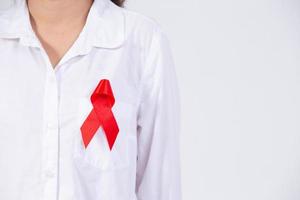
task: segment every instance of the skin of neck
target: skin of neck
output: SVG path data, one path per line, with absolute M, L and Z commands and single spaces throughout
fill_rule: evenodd
M 85 23 L 90 7 L 92 6 L 93 0 L 26 0 L 28 7 L 31 19 L 33 21 L 34 25 L 40 28 L 44 28 L 51 27 L 51 30 L 55 32 L 63 32 L 67 30 L 71 30 L 74 28 L 82 27 Z

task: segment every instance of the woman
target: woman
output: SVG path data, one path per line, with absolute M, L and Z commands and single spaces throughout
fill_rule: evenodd
M 0 199 L 7 200 L 175 200 L 181 199 L 179 144 L 179 94 L 174 67 L 167 39 L 159 27 L 153 20 L 122 8 L 122 0 L 33 0 L 17 0 L 11 8 L 1 13 L 0 20 L 0 139 Z

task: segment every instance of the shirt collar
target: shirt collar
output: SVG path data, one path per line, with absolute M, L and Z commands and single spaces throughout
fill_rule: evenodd
M 81 33 L 82 34 L 87 34 L 79 39 L 85 40 L 81 47 L 81 52 L 77 52 L 80 54 L 84 54 L 88 52 L 92 46 L 103 48 L 116 48 L 122 45 L 124 41 L 125 31 L 125 26 L 124 17 L 123 13 L 119 7 L 114 4 L 109 0 L 94 0 L 93 4 L 89 12 L 86 23 Z M 39 47 L 39 43 L 31 26 L 30 22 L 29 13 L 27 5 L 26 0 L 16 0 L 15 4 L 9 9 L 0 14 L 0 38 L 16 39 L 20 39 L 20 43 L 24 45 L 30 46 Z

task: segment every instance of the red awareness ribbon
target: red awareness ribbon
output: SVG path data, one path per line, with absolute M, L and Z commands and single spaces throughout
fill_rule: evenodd
M 110 150 L 111 150 L 118 134 L 119 130 L 118 125 L 113 114 L 112 109 L 113 104 L 114 106 L 115 100 L 110 83 L 108 79 L 102 79 L 97 86 L 90 98 L 93 106 L 93 108 L 82 125 L 81 128 L 82 138 L 86 149 L 90 142 L 100 126 L 102 127 L 105 133 L 109 146 Z

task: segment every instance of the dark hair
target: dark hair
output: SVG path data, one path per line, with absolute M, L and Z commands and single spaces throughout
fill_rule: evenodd
M 111 0 L 112 2 L 121 7 L 123 7 L 125 0 Z

